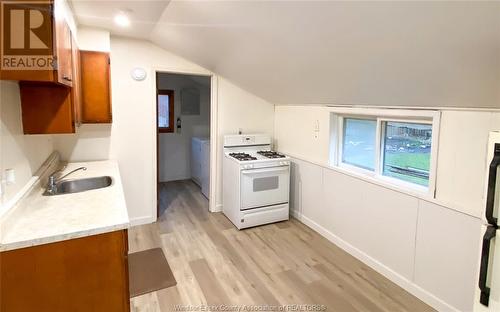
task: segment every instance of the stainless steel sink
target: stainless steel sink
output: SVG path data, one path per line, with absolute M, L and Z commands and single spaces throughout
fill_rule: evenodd
M 82 192 L 90 190 L 103 188 L 108 187 L 112 184 L 112 178 L 109 176 L 103 176 L 99 177 L 96 177 L 80 179 L 64 180 L 57 182 L 52 190 L 47 189 L 44 193 L 45 196 L 49 196 L 67 194 Z

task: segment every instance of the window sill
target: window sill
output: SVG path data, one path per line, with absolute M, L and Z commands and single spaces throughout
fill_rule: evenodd
M 391 178 L 391 177 L 376 175 L 376 173 L 365 169 L 355 167 L 355 166 L 343 164 L 335 165 L 328 164 L 322 166 L 347 175 L 393 190 L 406 194 L 421 198 L 428 200 L 434 200 L 434 194 L 431 194 L 430 190 L 425 187 Z
M 356 167 L 351 165 L 342 164 L 338 166 L 336 165 L 332 165 L 326 161 L 307 159 L 304 158 L 285 151 L 279 151 L 294 159 L 315 165 L 364 181 L 376 185 L 401 193 L 407 195 L 431 202 L 450 208 L 449 205 L 444 204 L 435 199 L 432 193 L 432 196 L 427 188 L 422 188 L 417 185 L 409 184 L 415 187 L 407 187 L 386 181 L 386 179 L 392 179 L 389 177 L 380 178 L 380 176 L 376 177 L 374 172 Z

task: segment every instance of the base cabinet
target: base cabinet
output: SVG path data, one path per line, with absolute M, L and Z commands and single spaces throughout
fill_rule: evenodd
M 127 230 L 122 230 L 114 232 L 4 252 L 0 253 L 0 312 L 19 312 L 34 311 L 43 312 L 79 312 L 130 311 L 128 277 L 128 264 L 127 257 L 128 251 Z

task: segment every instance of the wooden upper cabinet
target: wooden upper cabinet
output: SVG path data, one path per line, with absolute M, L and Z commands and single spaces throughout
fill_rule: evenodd
M 52 134 L 75 133 L 76 127 L 83 123 L 112 123 L 112 117 L 110 87 L 110 74 L 109 53 L 92 51 L 79 51 L 75 41 L 69 31 L 71 42 L 70 52 L 72 56 L 72 63 L 70 67 L 70 74 L 72 87 L 54 83 L 34 81 L 20 81 L 20 88 L 23 128 L 25 134 Z
M 72 55 L 71 50 L 72 42 L 70 29 L 64 17 L 63 9 L 59 8 L 61 1 L 58 0 L 54 1 L 39 1 L 41 4 L 31 3 L 29 7 L 23 1 L 6 3 L 2 8 L 5 12 L 1 12 L 2 16 L 16 16 L 8 13 L 7 10 L 14 10 L 20 12 L 24 12 L 24 19 L 31 19 L 31 10 L 35 9 L 42 13 L 43 17 L 42 25 L 33 31 L 24 29 L 24 34 L 18 32 L 17 37 L 24 36 L 25 40 L 22 46 L 23 54 L 38 60 L 40 58 L 49 57 L 55 61 L 45 63 L 52 65 L 37 70 L 15 69 L 20 67 L 5 68 L 3 62 L 0 62 L 0 80 L 6 80 L 29 81 L 52 82 L 71 87 L 73 78 L 72 73 Z M 4 54 L 13 55 L 21 52 L 10 52 Z M 29 25 L 29 20 L 24 20 L 24 25 Z M 25 62 L 29 64 L 29 58 L 24 58 Z M 12 40 L 7 40 L 4 42 L 12 42 Z
M 68 25 L 64 19 L 56 19 L 56 38 L 57 70 L 57 81 L 60 83 L 70 87 L 73 85 L 73 63 L 72 59 L 73 55 L 72 50 L 72 44 L 73 42 L 71 32 Z
M 70 64 L 64 65 L 69 69 L 69 73 L 65 75 L 71 79 L 65 79 L 67 83 L 71 83 L 71 87 L 59 83 L 35 81 L 19 81 L 22 113 L 23 130 L 25 134 L 54 134 L 75 133 L 76 129 L 75 126 L 80 125 L 81 107 L 81 92 L 80 75 L 79 52 L 77 45 L 68 27 L 67 38 L 69 41 Z
M 93 51 L 82 51 L 80 53 L 81 86 L 82 91 L 81 118 L 82 123 L 112 123 L 112 117 L 110 83 L 110 62 L 109 53 Z
M 20 94 L 21 100 L 23 128 L 24 134 L 52 134 L 75 133 L 75 128 L 74 109 L 72 104 L 71 89 L 61 85 L 51 83 L 27 82 L 20 82 Z
M 81 109 L 82 101 L 81 78 L 80 54 L 78 47 L 74 38 L 72 38 L 72 51 L 73 69 L 72 73 L 73 75 L 73 84 L 71 92 L 72 97 L 72 101 L 74 113 L 74 119 L 76 126 L 80 126 L 81 122 Z

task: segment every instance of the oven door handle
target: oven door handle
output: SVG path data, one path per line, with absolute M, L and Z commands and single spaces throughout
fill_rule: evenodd
M 265 173 L 276 172 L 287 171 L 289 170 L 289 166 L 277 166 L 279 167 L 266 168 L 260 169 L 256 169 L 242 170 L 241 173 L 247 175 Z
M 487 228 L 483 238 L 481 255 L 479 281 L 478 285 L 480 289 L 480 303 L 488 307 L 490 294 L 490 289 L 487 285 L 488 267 L 489 267 L 490 249 L 491 241 L 496 235 L 496 231 L 497 229 L 493 226 L 487 226 Z

